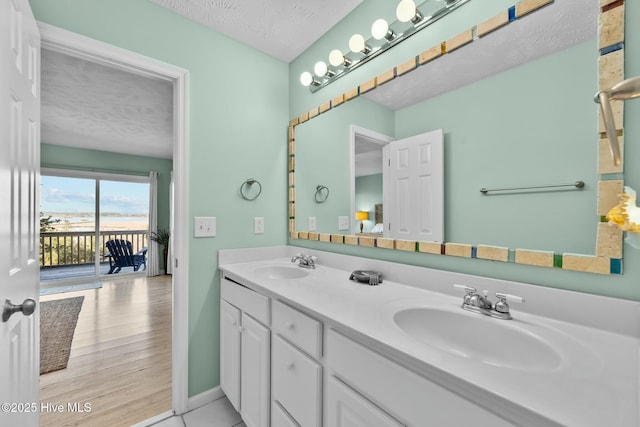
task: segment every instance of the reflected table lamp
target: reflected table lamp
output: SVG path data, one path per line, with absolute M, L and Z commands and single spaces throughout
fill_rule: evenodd
M 355 219 L 359 221 L 361 221 L 360 224 L 360 231 L 362 234 L 364 225 L 364 220 L 368 220 L 368 212 L 364 211 L 357 211 L 355 214 Z

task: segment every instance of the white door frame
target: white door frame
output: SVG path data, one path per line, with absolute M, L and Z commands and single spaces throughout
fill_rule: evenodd
M 359 233 L 359 226 L 355 220 L 355 182 L 356 178 L 355 163 L 355 146 L 357 136 L 360 135 L 380 145 L 383 152 L 383 161 L 388 160 L 388 144 L 396 139 L 394 138 L 372 130 L 356 125 L 351 125 L 349 138 L 350 142 L 350 197 L 351 201 L 350 208 L 350 232 L 354 234 Z M 384 201 L 386 201 L 386 194 L 388 186 L 388 169 L 383 167 L 383 213 L 385 228 L 387 232 L 387 209 L 384 209 Z M 387 150 L 385 154 L 385 147 L 387 147 Z
M 174 126 L 173 173 L 175 189 L 172 248 L 173 260 L 173 317 L 172 340 L 172 405 L 174 413 L 181 414 L 188 410 L 188 263 L 189 240 L 188 201 L 188 151 L 189 147 L 188 128 L 188 96 L 189 74 L 187 70 L 129 51 L 44 23 L 38 22 L 42 43 L 42 48 L 51 50 L 147 77 L 160 78 L 174 83 L 173 101 Z

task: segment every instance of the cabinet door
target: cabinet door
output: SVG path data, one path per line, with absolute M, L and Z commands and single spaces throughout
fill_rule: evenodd
M 328 381 L 327 399 L 329 420 L 328 425 L 336 427 L 402 427 L 403 425 L 398 422 L 373 404 L 332 376 Z
M 220 320 L 221 324 L 220 331 L 220 367 L 221 371 L 220 384 L 221 387 L 236 410 L 240 411 L 240 318 L 240 311 L 235 307 L 221 299 L 221 305 Z
M 272 401 L 271 412 L 271 427 L 300 427 L 282 408 L 278 403 Z
M 241 385 L 240 389 L 241 401 L 240 413 L 247 427 L 269 427 L 270 379 L 270 330 L 243 312 L 241 316 L 242 323 L 241 334 Z

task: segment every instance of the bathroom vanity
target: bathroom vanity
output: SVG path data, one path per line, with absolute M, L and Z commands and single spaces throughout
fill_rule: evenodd
M 220 251 L 221 291 L 221 387 L 248 427 L 447 426 L 637 426 L 639 422 L 639 362 L 640 303 L 505 281 L 287 246 L 281 247 Z M 496 291 L 522 297 L 524 304 L 511 304 L 512 320 L 495 318 L 461 309 L 465 293 L 453 284 L 474 287 L 494 301 Z M 372 286 L 349 280 L 351 270 L 379 270 L 383 276 L 382 284 Z M 290 261 L 299 251 L 316 257 L 314 268 L 304 268 Z

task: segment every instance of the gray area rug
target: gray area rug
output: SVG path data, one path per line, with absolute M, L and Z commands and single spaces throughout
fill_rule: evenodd
M 69 358 L 71 346 L 78 318 L 84 298 L 84 296 L 42 302 L 40 305 L 40 374 L 46 373 L 66 368 Z

